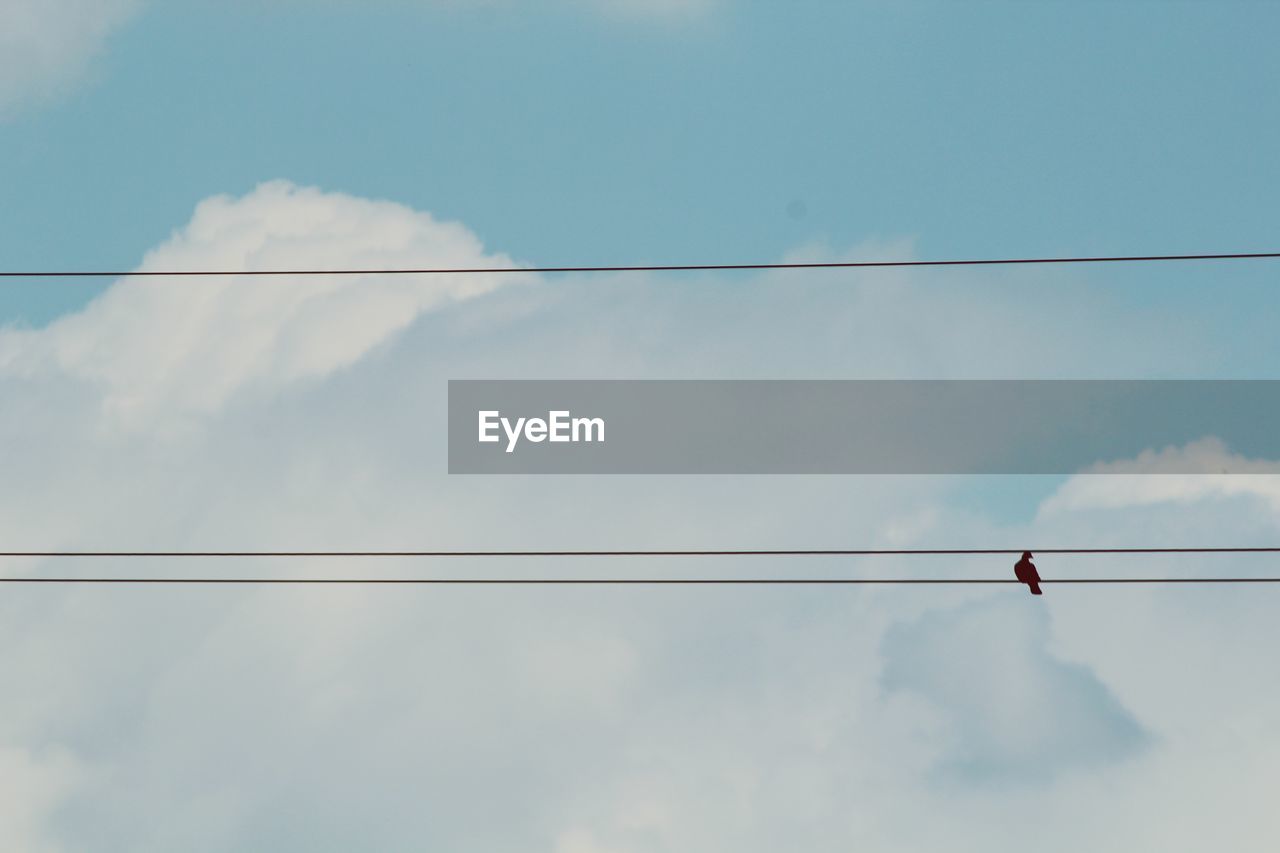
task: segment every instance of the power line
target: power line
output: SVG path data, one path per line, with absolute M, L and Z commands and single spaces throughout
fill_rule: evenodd
M 950 585 L 973 584 L 1023 584 L 1015 579 L 970 578 L 609 578 L 389 578 L 315 577 L 293 578 L 243 577 L 0 577 L 0 583 L 29 584 L 164 585 L 517 585 L 870 585 Z M 1280 577 L 1123 577 L 1105 578 L 1041 579 L 1040 584 L 1264 584 L 1280 583 Z
M 70 551 L 0 551 L 0 558 L 334 558 L 465 558 L 592 557 L 718 557 L 741 556 L 777 557 L 786 556 L 811 557 L 834 556 L 1016 555 L 1024 553 L 1069 555 L 1130 554 L 1280 553 L 1280 546 L 1232 547 L 1155 547 L 960 549 L 753 549 L 615 550 L 367 550 L 190 551 Z
M 1021 584 L 1017 579 L 997 578 L 686 578 L 561 578 L 473 577 L 451 578 L 253 577 L 87 577 L 49 576 L 41 577 L 0 577 L 0 583 L 41 584 L 190 585 L 667 585 L 916 585 Z M 833 556 L 998 555 L 1021 554 L 1025 549 L 777 549 L 769 550 L 678 550 L 436 551 L 0 551 L 0 557 L 104 558 L 228 558 L 393 557 L 614 557 Z M 1041 583 L 1078 584 L 1241 584 L 1280 583 L 1280 577 L 1112 577 L 1043 579 Z M 1280 546 L 1258 547 L 1030 548 L 1037 554 L 1058 554 L 1277 553 Z
M 244 270 L 220 269 L 196 270 L 61 270 L 0 271 L 0 278 L 88 278 L 157 277 L 316 276 L 482 274 L 648 272 L 764 270 L 840 269 L 908 267 L 1026 265 L 1244 260 L 1280 258 L 1280 252 L 1231 253 L 1013 258 L 829 262 L 618 265 L 581 266 L 430 268 L 367 268 Z

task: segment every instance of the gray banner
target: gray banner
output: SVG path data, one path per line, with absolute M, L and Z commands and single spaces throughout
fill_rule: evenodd
M 777 380 L 715 381 L 691 380 L 492 381 L 453 380 L 448 387 L 449 471 L 455 474 L 1070 474 L 1098 462 L 1132 458 L 1142 452 L 1214 436 L 1245 456 L 1280 459 L 1280 380 L 1201 380 L 785 381 Z

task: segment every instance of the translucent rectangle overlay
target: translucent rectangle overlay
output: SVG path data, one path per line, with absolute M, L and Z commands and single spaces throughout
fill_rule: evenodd
M 1213 437 L 1244 457 L 1280 460 L 1280 380 L 452 380 L 448 387 L 448 453 L 450 474 L 1072 474 L 1099 464 Z M 1190 457 L 1171 454 L 1163 459 L 1158 473 L 1208 473 Z M 1211 473 L 1249 473 L 1231 457 Z

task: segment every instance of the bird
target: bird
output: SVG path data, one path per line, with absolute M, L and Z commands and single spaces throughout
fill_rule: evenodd
M 1032 552 L 1023 552 L 1021 559 L 1014 567 L 1015 575 L 1019 582 L 1027 584 L 1032 595 L 1042 595 L 1040 584 L 1041 579 L 1035 566 L 1032 562 Z

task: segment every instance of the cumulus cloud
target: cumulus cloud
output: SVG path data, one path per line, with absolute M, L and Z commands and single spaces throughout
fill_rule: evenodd
M 1199 501 L 1230 498 L 1255 498 L 1265 502 L 1280 513 L 1280 462 L 1249 458 L 1233 452 L 1218 438 L 1207 437 L 1179 447 L 1146 450 L 1133 459 L 1100 463 L 1069 479 L 1041 504 L 1039 512 L 1046 516 L 1064 512 L 1146 506 L 1164 503 L 1186 504 Z
M 615 848 L 606 848 L 599 845 L 589 831 L 578 829 L 574 829 L 564 833 L 556 840 L 555 853 L 623 853 Z
M 0 117 L 25 100 L 56 94 L 80 76 L 112 31 L 119 27 L 137 8 L 139 0 L 0 0 Z
M 133 277 L 118 283 L 84 310 L 40 330 L 0 332 L 0 370 L 39 378 L 50 369 L 100 388 L 105 411 L 115 424 L 154 426 L 158 416 L 209 412 L 246 387 L 266 392 L 293 381 L 319 378 L 350 364 L 410 324 L 423 311 L 480 295 L 516 278 L 472 275 L 406 278 L 370 275 L 363 276 L 190 279 Z M 366 200 L 278 181 L 264 184 L 241 198 L 218 196 L 200 202 L 188 224 L 146 256 L 139 270 L 388 268 L 422 266 L 512 268 L 506 256 L 486 254 L 478 238 L 464 227 L 394 203 Z
M 1057 586 L 1040 602 L 1018 592 L 979 604 L 966 588 L 95 588 L 18 586 L 0 597 L 0 666 L 10 698 L 0 709 L 0 766 L 32 790 L 5 849 L 135 851 L 377 849 L 509 853 L 657 853 L 661 851 L 1050 850 L 1203 849 L 1224 832 L 1233 850 L 1269 850 L 1246 834 L 1271 819 L 1264 783 L 1275 764 L 1280 695 L 1266 674 L 1275 633 L 1271 602 L 1259 596 L 1181 599 L 1133 589 L 1107 596 Z M 395 282 L 121 281 L 81 313 L 42 329 L 0 334 L 0 540 L 18 547 L 689 547 L 963 543 L 993 530 L 947 504 L 946 486 L 930 478 L 458 478 L 443 473 L 445 379 L 463 377 L 779 377 L 999 375 L 1014 350 L 1026 375 L 1079 375 L 1078 328 L 1098 329 L 1097 363 L 1132 372 L 1197 357 L 1191 344 L 1126 360 L 1108 348 L 1147 321 L 1073 292 L 1062 302 L 984 280 L 866 272 L 814 277 L 587 277 L 516 287 Z M 240 198 L 214 198 L 140 265 L 318 265 L 504 263 L 468 231 L 400 206 L 273 183 Z M 5 561 L 6 573 L 592 574 L 612 570 L 601 563 L 324 561 L 210 563 Z M 756 574 L 948 571 L 952 564 L 674 561 L 628 563 L 627 572 Z M 1050 770 L 1019 792 L 936 785 L 939 767 L 999 781 L 1032 776 Z M 154 424 L 177 418 L 201 425 L 157 441 Z M 1149 750 L 1134 750 L 1133 719 L 1152 732 Z M 1104 528 L 1147 536 L 1130 514 Z M 1077 532 L 1051 518 L 1037 533 Z M 1195 816 L 1231 811 L 1233 826 Z M 1108 760 L 1106 743 L 1133 760 Z
M 929 612 L 916 620 L 893 627 L 884 637 L 884 683 L 889 689 L 911 691 L 940 711 L 949 727 L 941 768 L 947 775 L 965 782 L 1015 782 L 1050 779 L 1067 770 L 1114 762 L 1136 754 L 1147 738 L 1141 726 L 1088 667 L 1057 660 L 1049 651 L 1049 617 L 1041 605 L 1006 596 L 947 610 Z
M 0 845 L 3 849 L 25 853 L 57 853 L 64 848 L 51 841 L 50 825 L 55 811 L 85 780 L 86 772 L 65 749 L 55 748 L 34 752 L 26 748 L 0 746 L 0 799 L 6 804 L 0 811 Z

